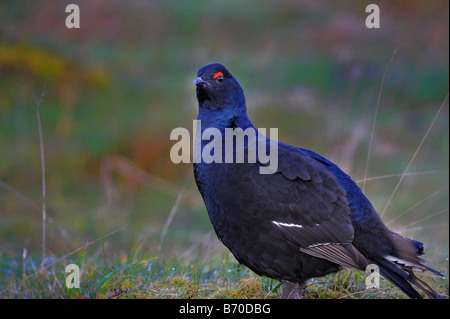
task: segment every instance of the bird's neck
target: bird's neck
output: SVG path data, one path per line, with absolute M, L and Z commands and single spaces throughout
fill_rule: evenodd
M 207 109 L 200 109 L 198 116 L 195 141 L 197 147 L 202 151 L 208 144 L 208 149 L 213 148 L 216 150 L 221 149 L 222 155 L 219 157 L 224 157 L 218 162 L 224 162 L 225 154 L 226 141 L 227 137 L 230 133 L 230 128 L 233 132 L 237 129 L 241 129 L 237 132 L 250 132 L 246 129 L 254 130 L 255 137 L 258 133 L 258 132 L 249 119 L 244 108 L 243 112 L 226 113 L 223 108 L 221 112 L 217 112 Z
M 222 105 L 220 109 L 212 108 L 200 107 L 197 120 L 201 122 L 201 130 L 202 132 L 207 129 L 212 128 L 218 129 L 223 133 L 226 128 L 240 128 L 245 129 L 253 126 L 250 120 L 247 115 L 246 110 L 245 103 L 237 108 L 236 105 L 229 105 L 224 106 Z

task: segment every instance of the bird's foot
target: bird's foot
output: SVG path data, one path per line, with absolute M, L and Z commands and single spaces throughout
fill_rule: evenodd
M 284 299 L 303 299 L 305 295 L 305 290 L 307 283 L 305 282 L 294 282 L 282 281 L 282 294 L 281 298 Z

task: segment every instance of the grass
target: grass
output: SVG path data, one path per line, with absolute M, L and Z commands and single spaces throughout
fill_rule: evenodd
M 48 257 L 43 268 L 39 268 L 40 260 L 27 255 L 22 263 L 19 259 L 1 257 L 3 286 L 0 294 L 0 298 L 57 298 L 80 299 L 92 298 L 101 299 L 230 299 L 266 299 L 279 298 L 281 294 L 281 286 L 278 281 L 268 278 L 256 276 L 245 267 L 238 265 L 227 251 L 222 258 L 206 260 L 202 259 L 194 259 L 190 261 L 159 258 L 136 259 L 137 256 L 117 256 L 107 261 L 103 256 L 93 253 L 98 257 L 87 257 L 86 252 L 96 248 L 94 243 L 88 247 L 63 258 Z M 311 279 L 306 292 L 305 299 L 399 299 L 408 298 L 401 291 L 386 280 L 381 279 L 380 288 L 374 289 L 366 289 L 365 282 L 366 275 L 355 271 L 345 269 L 324 277 Z M 419 276 L 445 297 L 448 298 L 448 259 L 433 267 L 444 270 L 445 279 L 429 274 Z M 66 279 L 69 274 L 64 271 L 66 266 L 72 262 L 80 267 L 80 288 L 66 288 Z
M 46 188 L 45 159 L 44 144 L 43 140 L 42 127 L 40 116 L 40 111 L 41 103 L 43 103 L 43 99 L 45 95 L 45 85 L 39 97 L 33 93 L 33 98 L 35 99 L 35 103 L 37 123 L 39 136 L 40 154 L 41 160 L 42 198 L 42 261 L 46 260 L 45 259 L 46 249 L 46 223 L 47 225 L 46 216 Z

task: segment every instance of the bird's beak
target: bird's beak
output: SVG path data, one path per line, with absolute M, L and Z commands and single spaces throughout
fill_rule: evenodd
M 198 77 L 194 80 L 193 85 L 200 87 L 211 86 L 211 84 L 205 81 L 200 77 Z

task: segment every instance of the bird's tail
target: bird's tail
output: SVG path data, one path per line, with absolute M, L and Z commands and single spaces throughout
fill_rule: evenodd
M 384 258 L 374 258 L 375 263 L 379 266 L 380 272 L 382 276 L 390 281 L 394 284 L 405 293 L 409 297 L 413 299 L 422 299 L 422 298 L 418 291 L 414 289 L 410 283 L 414 284 L 417 287 L 425 293 L 429 298 L 434 299 L 443 299 L 443 297 L 429 286 L 429 285 L 415 275 L 413 271 L 413 267 L 400 264 Z M 437 274 L 442 276 L 443 275 L 433 269 L 426 267 L 428 271 L 429 270 Z
M 391 237 L 393 245 L 391 253 L 383 258 L 374 258 L 375 263 L 379 266 L 381 275 L 393 283 L 409 296 L 410 298 L 417 299 L 421 299 L 420 294 L 412 287 L 410 283 L 414 284 L 418 288 L 424 292 L 429 298 L 436 299 L 444 298 L 435 291 L 426 283 L 415 275 L 414 271 L 424 272 L 425 271 L 430 271 L 442 277 L 445 277 L 440 273 L 422 263 L 427 262 L 418 256 L 424 254 L 423 244 L 421 242 L 405 237 L 391 231 Z

